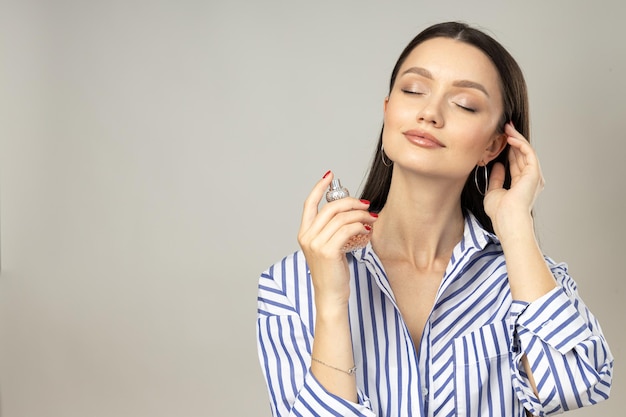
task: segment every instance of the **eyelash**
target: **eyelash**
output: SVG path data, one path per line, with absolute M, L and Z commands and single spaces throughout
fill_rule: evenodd
M 463 110 L 464 110 L 471 113 L 476 113 L 477 111 L 476 109 L 468 107 L 463 106 L 456 103 L 454 104 Z M 415 95 L 424 95 L 424 93 L 417 91 L 408 90 L 404 89 L 401 89 L 402 92 L 406 94 Z
M 464 110 L 472 113 L 476 113 L 476 109 L 471 108 L 460 105 L 455 103 L 458 107 Z
M 402 89 L 404 90 L 401 91 L 407 94 L 418 95 L 423 95 L 424 93 L 416 91 L 406 90 Z

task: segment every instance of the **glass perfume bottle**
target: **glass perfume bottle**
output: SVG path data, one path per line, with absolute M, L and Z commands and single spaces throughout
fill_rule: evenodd
M 326 194 L 326 198 L 327 202 L 331 202 L 343 198 L 349 197 L 349 193 L 348 189 L 342 186 L 339 179 L 332 179 L 329 189 Z M 350 238 L 346 244 L 342 248 L 343 252 L 348 252 L 364 248 L 370 240 L 371 234 L 358 234 Z

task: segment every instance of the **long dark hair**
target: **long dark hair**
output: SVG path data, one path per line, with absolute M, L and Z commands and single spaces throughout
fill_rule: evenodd
M 521 69 L 515 60 L 502 45 L 490 36 L 479 30 L 460 22 L 447 22 L 430 26 L 415 37 L 406 47 L 401 54 L 392 72 L 389 88 L 390 94 L 393 89 L 398 72 L 408 55 L 420 44 L 427 40 L 440 37 L 461 41 L 480 49 L 493 63 L 500 77 L 500 83 L 503 99 L 503 113 L 498 124 L 498 133 L 503 133 L 505 124 L 510 121 L 523 136 L 528 139 L 530 134 L 529 121 L 527 88 Z M 386 202 L 391 182 L 393 166 L 388 166 L 383 163 L 382 144 L 384 125 L 380 134 L 378 143 L 361 197 L 371 202 L 370 210 L 377 212 L 381 210 Z M 487 231 L 493 232 L 491 221 L 484 210 L 483 202 L 484 196 L 477 190 L 473 170 L 468 177 L 461 194 L 461 206 L 463 210 L 471 212 Z M 504 187 L 508 189 L 511 181 L 508 165 L 507 153 L 509 144 L 493 161 L 486 166 L 490 173 L 495 162 L 504 163 L 506 175 Z

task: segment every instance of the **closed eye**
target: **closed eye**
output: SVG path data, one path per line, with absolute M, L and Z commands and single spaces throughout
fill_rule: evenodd
M 458 107 L 464 110 L 472 113 L 476 113 L 476 109 L 475 109 L 461 105 L 457 103 L 455 103 Z
M 417 95 L 423 95 L 426 94 L 420 91 L 416 91 L 412 90 L 402 89 L 401 91 L 404 93 L 408 94 Z

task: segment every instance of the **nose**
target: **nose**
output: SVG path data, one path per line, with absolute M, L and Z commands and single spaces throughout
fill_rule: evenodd
M 416 116 L 418 122 L 424 123 L 431 124 L 435 127 L 442 127 L 444 123 L 439 101 L 434 97 L 429 100 L 423 102 L 423 106 L 418 112 Z

